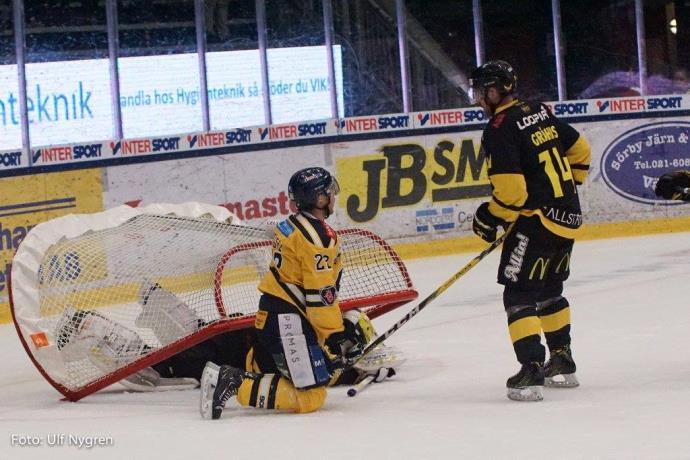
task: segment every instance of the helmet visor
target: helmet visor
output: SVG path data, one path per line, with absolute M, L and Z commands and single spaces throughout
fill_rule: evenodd
M 473 82 L 473 80 L 470 80 L 470 87 L 467 94 L 471 103 L 477 105 L 479 104 L 479 98 L 481 95 L 481 88 L 480 90 L 478 83 L 475 87 L 476 82 Z
M 332 194 L 333 195 L 338 195 L 340 192 L 340 187 L 338 182 L 336 178 L 334 177 L 333 176 L 330 185 L 325 189 L 325 193 L 328 195 Z

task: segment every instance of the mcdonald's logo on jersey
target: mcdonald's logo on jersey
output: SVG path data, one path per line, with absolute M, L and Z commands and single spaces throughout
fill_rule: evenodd
M 539 280 L 543 280 L 546 274 L 550 261 L 550 259 L 546 258 L 539 257 L 533 264 L 529 275 L 529 279 L 533 280 L 536 274 Z

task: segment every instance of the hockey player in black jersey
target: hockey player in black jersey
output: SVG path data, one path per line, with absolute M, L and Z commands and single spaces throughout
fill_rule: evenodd
M 471 96 L 491 117 L 483 133 L 481 146 L 487 157 L 492 193 L 490 201 L 481 204 L 474 215 L 473 231 L 487 242 L 495 241 L 498 227 L 506 229 L 515 222 L 503 245 L 497 283 L 504 285 L 503 300 L 514 350 L 522 367 L 518 373 L 507 380 L 507 396 L 514 400 L 542 400 L 542 386 L 574 387 L 578 385 L 571 349 L 569 301 L 563 296 L 563 282 L 568 278 L 572 246 L 583 220 L 576 186 L 586 179 L 590 161 L 590 148 L 586 140 L 571 126 L 555 117 L 545 105 L 537 102 L 518 100 L 514 94 L 518 80 L 511 65 L 503 61 L 489 61 L 475 70 L 470 78 Z M 545 349 L 540 339 L 542 329 L 550 352 L 550 358 L 545 365 Z
M 670 173 L 663 174 L 658 180 L 655 187 L 655 194 L 658 196 L 668 200 L 675 200 L 690 201 L 690 171 L 684 170 L 678 170 Z

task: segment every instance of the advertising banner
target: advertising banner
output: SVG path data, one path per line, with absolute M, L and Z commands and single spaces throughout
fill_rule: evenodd
M 13 151 L 12 150 L 6 151 L 0 151 L 0 171 L 5 170 L 13 169 L 28 166 L 28 162 L 26 156 L 22 150 L 18 149 Z
M 53 218 L 72 213 L 89 213 L 103 210 L 103 203 L 101 169 L 97 168 L 77 171 L 26 176 L 14 178 L 5 178 L 0 181 L 0 194 L 3 198 L 0 207 L 0 323 L 10 320 L 8 290 L 8 279 L 11 261 L 16 249 L 31 228 L 40 223 Z M 65 259 L 55 260 L 55 270 L 65 269 L 71 262 Z
M 274 149 L 246 153 L 107 168 L 108 182 L 104 196 L 106 208 L 139 199 L 144 202 L 197 200 L 215 204 L 223 204 L 249 223 L 285 217 L 290 211 L 285 187 L 290 175 L 299 168 L 314 165 L 324 166 L 337 175 L 341 188 L 335 222 L 339 226 L 360 226 L 368 228 L 387 239 L 414 240 L 431 236 L 438 238 L 470 235 L 474 209 L 490 196 L 486 155 L 480 148 L 481 130 L 419 135 L 409 136 L 359 140 Z M 670 170 L 690 167 L 690 152 L 685 148 L 690 136 L 690 119 L 639 119 L 578 123 L 574 126 L 587 138 L 592 148 L 592 158 L 588 180 L 579 190 L 586 223 L 598 223 L 662 217 L 683 214 L 685 207 L 656 199 L 653 191 L 658 175 Z M 222 135 L 217 135 L 219 143 L 224 140 Z M 299 124 L 291 125 L 295 133 Z
M 109 61 L 105 59 L 32 63 L 26 64 L 27 84 L 27 105 L 32 146 L 39 146 L 93 142 L 98 139 L 110 139 L 114 137 L 109 74 Z M 122 113 L 124 137 L 133 138 L 181 134 L 201 131 L 202 125 L 197 54 L 122 57 L 118 61 L 120 76 L 120 104 Z M 325 46 L 268 49 L 273 121 L 279 123 L 331 117 L 330 92 Z M 208 92 L 212 129 L 216 130 L 265 124 L 258 50 L 207 52 Z M 2 65 L 0 69 L 0 150 L 21 147 L 21 135 L 16 65 Z M 339 106 L 343 110 L 341 46 L 333 46 Z

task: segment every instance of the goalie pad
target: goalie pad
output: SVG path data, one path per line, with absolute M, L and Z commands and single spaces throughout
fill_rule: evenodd
M 62 351 L 66 362 L 72 362 L 87 359 L 94 365 L 105 372 L 110 372 L 129 363 L 148 351 L 150 347 L 133 331 L 119 324 L 92 310 L 78 310 L 68 305 L 64 310 L 62 315 L 56 326 L 57 348 Z
M 67 362 L 73 362 L 86 359 L 98 368 L 105 372 L 110 372 L 132 361 L 146 352 L 149 348 L 135 332 L 115 322 L 96 312 L 88 310 L 77 310 L 71 307 L 67 307 L 56 328 L 57 346 L 63 352 Z M 192 378 L 162 378 L 153 368 L 146 368 L 118 382 L 128 389 L 139 392 L 161 391 L 191 389 L 198 387 L 199 381 Z
M 134 322 L 137 327 L 150 328 L 163 347 L 198 330 L 199 326 L 199 319 L 194 311 L 181 299 L 171 292 L 165 289 L 159 284 L 145 279 L 139 293 L 139 302 L 142 306 L 142 310 Z

